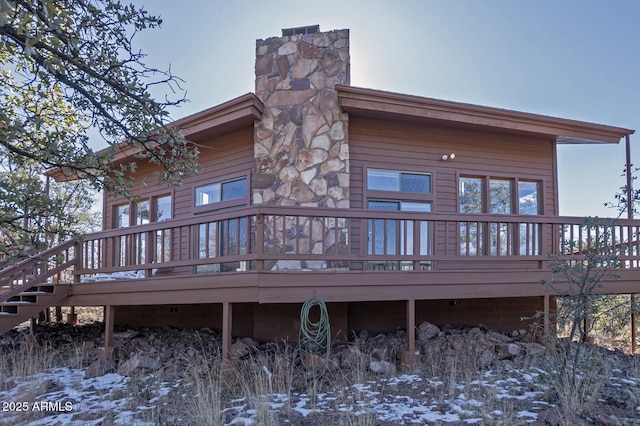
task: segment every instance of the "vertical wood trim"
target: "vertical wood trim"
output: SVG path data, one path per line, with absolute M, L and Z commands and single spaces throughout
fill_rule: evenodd
M 104 306 L 104 313 L 105 335 L 105 348 L 109 348 L 114 347 L 114 317 L 115 309 L 113 305 Z
M 408 352 L 415 353 L 416 349 L 416 337 L 415 314 L 415 299 L 408 299 L 407 302 L 407 310 L 406 308 L 407 316 L 407 336 Z
M 108 205 L 107 200 L 108 194 L 107 196 L 107 191 L 103 191 L 102 196 L 102 230 L 105 230 L 110 228 L 112 228 L 108 226 L 108 217 L 111 216 L 112 218 L 112 214 L 109 214 L 107 210 Z
M 222 356 L 223 360 L 228 360 L 230 357 L 230 352 L 232 337 L 231 335 L 232 331 L 232 304 L 229 302 L 223 302 L 222 323 Z
M 558 174 L 558 169 L 557 142 L 552 144 L 553 169 L 552 170 L 553 175 L 554 207 L 553 205 L 554 210 L 553 212 L 549 212 L 543 203 L 542 210 L 543 214 L 550 215 L 559 215 L 559 197 Z M 541 189 L 542 195 L 541 199 L 544 199 L 544 188 Z M 543 187 L 545 182 L 543 181 Z
M 631 325 L 630 323 L 631 331 L 631 354 L 635 354 L 637 349 L 636 336 L 636 315 L 635 310 L 636 306 L 635 299 L 635 294 L 630 294 L 631 312 L 631 319 L 630 317 Z

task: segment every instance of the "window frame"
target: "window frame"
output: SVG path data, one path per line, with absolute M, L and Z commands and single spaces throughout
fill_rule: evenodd
M 251 197 L 251 186 L 250 175 L 246 173 L 243 173 L 224 176 L 210 180 L 205 183 L 202 182 L 194 183 L 191 188 L 192 206 L 194 214 L 198 214 L 202 213 L 240 207 L 244 207 L 249 205 Z M 219 183 L 221 191 L 221 199 L 222 197 L 222 185 L 225 183 L 244 179 L 246 181 L 246 192 L 244 197 L 228 200 L 199 205 L 195 205 L 197 204 L 196 190 L 199 188 Z
M 126 203 L 116 204 L 113 207 L 113 212 L 112 229 L 120 229 L 132 226 L 132 215 L 131 213 L 133 209 L 132 201 L 131 203 L 130 201 Z M 126 224 L 120 225 L 119 221 L 120 217 L 119 210 L 123 207 L 128 208 L 128 215 L 127 213 L 128 220 Z
M 152 219 L 151 221 L 152 223 L 161 222 L 174 219 L 174 193 L 165 193 L 163 194 L 153 195 L 150 199 L 151 203 L 150 210 L 150 215 Z M 169 209 L 170 217 L 165 219 L 158 220 L 158 213 L 157 204 L 158 200 L 166 197 L 170 197 L 170 205 Z
M 113 229 L 121 229 L 148 225 L 174 219 L 175 204 L 175 189 L 168 192 L 164 192 L 153 194 L 123 203 L 113 205 Z M 116 265 L 121 266 L 131 261 L 144 263 L 150 260 L 146 257 L 148 252 L 147 243 L 156 245 L 152 255 L 154 260 L 158 259 L 158 254 L 157 245 L 159 236 L 164 239 L 162 255 L 163 260 L 170 260 L 173 241 L 172 238 L 172 230 L 164 230 L 152 231 L 155 235 L 151 241 L 148 240 L 147 232 L 133 234 L 116 237 L 116 247 L 117 253 L 115 259 Z M 170 218 L 158 221 L 156 207 L 157 199 L 170 197 Z M 138 205 L 142 203 L 147 203 L 148 223 L 138 223 L 139 217 Z M 124 207 L 128 208 L 129 214 L 129 222 L 119 227 L 119 210 Z
M 457 213 L 464 214 L 486 214 L 510 216 L 518 215 L 525 216 L 545 215 L 544 197 L 545 179 L 533 177 L 507 177 L 503 175 L 482 175 L 475 173 L 469 173 L 457 172 L 456 197 Z M 461 178 L 473 178 L 482 180 L 483 199 L 481 200 L 482 208 L 482 212 L 465 213 L 460 210 L 460 182 Z M 490 180 L 507 180 L 511 181 L 511 213 L 489 213 L 491 204 L 489 198 L 491 191 Z M 520 212 L 519 193 L 519 182 L 525 182 L 537 184 L 538 195 L 537 193 L 538 213 L 534 214 L 524 214 Z
M 544 183 L 542 180 L 528 179 L 525 178 L 521 179 L 515 179 L 515 195 L 516 199 L 514 201 L 516 210 L 516 214 L 526 216 L 538 216 L 544 214 L 543 195 L 543 189 Z M 535 183 L 537 187 L 537 213 L 534 214 L 530 213 L 522 213 L 520 210 L 520 195 L 519 197 L 520 186 L 518 185 L 522 182 L 529 183 Z
M 420 202 L 431 202 L 431 212 L 435 212 L 435 182 L 436 180 L 435 171 L 427 171 L 409 168 L 397 169 L 399 170 L 373 166 L 364 164 L 363 167 L 363 208 L 367 210 L 368 200 L 379 200 L 405 202 L 419 201 Z M 397 191 L 389 191 L 369 189 L 369 184 L 368 173 L 369 169 L 392 172 L 396 172 L 401 175 L 402 173 L 424 175 L 430 176 L 430 193 L 421 193 Z
M 138 215 L 137 205 L 142 202 L 149 202 L 149 220 L 147 224 L 158 222 L 157 217 L 157 211 L 156 203 L 159 198 L 170 197 L 170 211 L 171 217 L 168 219 L 164 219 L 161 221 L 172 220 L 174 217 L 175 199 L 175 195 L 173 191 L 142 197 L 134 201 L 129 201 L 125 203 L 115 204 L 113 206 L 113 212 L 112 229 L 119 229 L 124 227 L 139 226 L 146 225 L 137 223 Z M 126 206 L 129 210 L 129 219 L 128 223 L 122 226 L 118 226 L 119 218 L 119 209 Z

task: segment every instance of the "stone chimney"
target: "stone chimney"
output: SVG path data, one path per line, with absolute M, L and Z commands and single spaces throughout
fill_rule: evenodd
M 346 113 L 342 112 L 335 88 L 336 84 L 349 84 L 349 30 L 320 31 L 317 26 L 282 29 L 282 37 L 274 37 L 256 41 L 255 92 L 264 105 L 262 120 L 256 124 L 254 151 L 256 169 L 252 179 L 253 204 L 314 206 L 349 208 L 349 175 L 348 122 Z

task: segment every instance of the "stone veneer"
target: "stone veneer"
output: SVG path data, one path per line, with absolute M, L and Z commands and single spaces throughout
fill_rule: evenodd
M 348 124 L 347 115 L 340 110 L 335 84 L 350 84 L 349 67 L 349 29 L 308 34 L 277 37 L 256 41 L 256 95 L 264 104 L 262 120 L 256 124 L 254 151 L 256 169 L 252 179 L 252 191 L 253 203 L 286 206 L 334 207 L 349 208 L 349 169 Z

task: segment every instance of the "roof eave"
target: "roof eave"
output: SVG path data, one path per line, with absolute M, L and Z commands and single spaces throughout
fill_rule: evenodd
M 180 128 L 186 139 L 199 143 L 216 136 L 249 126 L 253 127 L 254 120 L 261 120 L 263 109 L 263 103 L 252 93 L 248 93 L 218 105 L 185 117 L 170 123 L 168 128 Z M 116 147 L 108 147 L 99 152 L 103 154 L 110 149 L 116 149 L 115 153 L 111 161 L 120 162 L 134 156 L 140 151 L 123 141 Z M 57 167 L 44 173 L 58 181 L 77 180 L 77 173 L 66 173 Z
M 180 119 L 172 123 L 169 127 L 177 127 L 181 129 L 185 137 L 189 139 L 200 136 L 203 133 L 209 134 L 213 133 L 220 134 L 231 128 L 238 128 L 261 119 L 263 111 L 263 103 L 252 93 L 251 92 L 221 104 Z
M 436 99 L 341 85 L 336 87 L 339 99 L 344 111 L 357 116 L 401 118 L 427 122 L 438 122 L 444 125 L 455 125 L 487 128 L 502 131 L 533 134 L 555 138 L 560 143 L 619 143 L 621 138 L 634 133 L 634 130 L 611 126 L 508 110 Z

